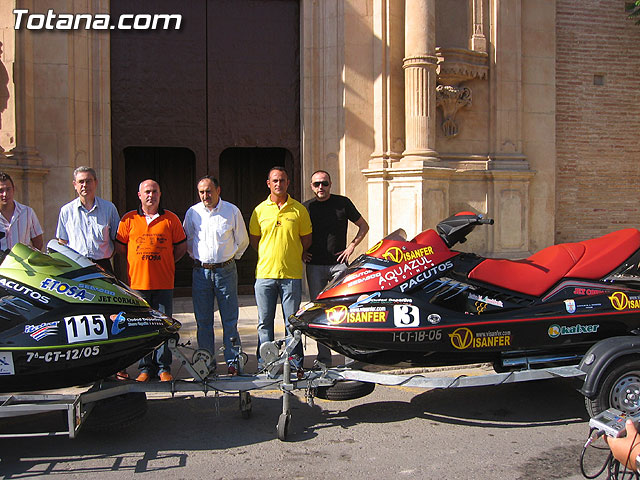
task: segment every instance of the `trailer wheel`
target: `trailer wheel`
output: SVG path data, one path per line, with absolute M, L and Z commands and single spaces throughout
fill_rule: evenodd
M 609 408 L 615 408 L 626 413 L 636 415 L 640 410 L 640 361 L 636 360 L 627 360 L 622 363 L 613 366 L 605 373 L 598 389 L 597 396 L 593 399 L 585 398 L 585 404 L 588 412 L 592 417 Z
M 336 401 L 342 401 L 355 399 L 363 397 L 373 392 L 375 388 L 375 384 L 373 383 L 350 380 L 343 380 L 335 383 L 334 385 L 325 387 L 318 387 L 316 393 L 317 398 Z
M 278 440 L 285 441 L 288 435 L 289 427 L 291 419 L 291 414 L 288 412 L 284 413 L 281 413 L 277 424 L 277 430 Z
M 133 392 L 97 401 L 84 423 L 83 429 L 87 431 L 100 432 L 109 431 L 113 432 L 128 427 L 142 419 L 147 410 L 147 404 L 145 392 Z

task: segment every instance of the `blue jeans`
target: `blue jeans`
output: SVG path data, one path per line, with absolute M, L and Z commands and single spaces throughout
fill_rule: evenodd
M 215 356 L 214 344 L 215 340 L 214 329 L 214 303 L 217 298 L 219 313 L 223 329 L 224 356 L 227 364 L 234 362 L 238 354 L 238 347 L 233 345 L 232 340 L 235 336 L 237 345 L 241 345 L 237 327 L 239 312 L 237 290 L 237 271 L 235 261 L 223 267 L 214 269 L 206 269 L 199 267 L 193 268 L 192 281 L 192 293 L 194 312 L 197 324 L 197 338 L 199 349 L 205 349 Z
M 310 297 L 312 303 L 323 288 L 331 281 L 347 268 L 347 264 L 322 265 L 306 264 L 306 273 Z M 328 365 L 331 363 L 331 350 L 323 344 L 318 342 L 317 347 L 318 351 L 317 360 Z
M 164 372 L 171 372 L 172 354 L 165 342 L 155 350 L 141 359 L 139 363 L 139 370 L 149 373 L 151 376 Z M 164 290 L 137 290 L 137 293 L 145 299 L 151 307 L 163 313 L 168 316 L 172 316 L 173 310 L 173 289 L 168 289 Z
M 274 340 L 274 323 L 277 301 L 280 296 L 283 316 L 285 320 L 285 325 L 290 334 L 288 316 L 295 314 L 299 308 L 301 299 L 301 279 L 267 279 L 257 278 L 254 286 L 259 318 L 258 323 L 258 360 L 260 364 L 259 348 L 262 343 Z M 292 354 L 299 355 L 299 360 L 292 362 L 294 368 L 301 368 L 304 354 L 301 342 L 294 348 Z

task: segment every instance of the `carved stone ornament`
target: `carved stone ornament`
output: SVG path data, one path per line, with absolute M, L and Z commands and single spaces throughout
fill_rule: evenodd
M 488 75 L 488 54 L 486 53 L 457 48 L 446 48 L 436 47 L 437 68 L 436 70 L 438 84 L 456 86 L 462 82 L 474 79 L 486 79 Z
M 462 82 L 474 79 L 486 79 L 488 75 L 488 57 L 487 53 L 457 48 L 441 48 L 436 48 L 437 68 L 436 106 L 442 108 L 444 120 L 442 126 L 445 137 L 455 137 L 459 132 L 459 128 L 455 121 L 455 115 L 461 108 L 472 105 L 472 93 L 470 88 L 458 86 Z
M 472 102 L 472 91 L 467 87 L 458 87 L 447 85 L 438 85 L 436 88 L 436 107 L 442 107 L 444 119 L 442 127 L 445 137 L 455 137 L 460 130 L 455 122 L 455 115 L 460 109 L 466 106 L 471 106 Z

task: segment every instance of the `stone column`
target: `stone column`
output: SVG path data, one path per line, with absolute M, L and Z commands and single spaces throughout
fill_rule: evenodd
M 374 109 L 374 137 L 375 147 L 369 162 L 369 168 L 388 167 L 401 159 L 405 148 L 404 85 L 403 59 L 404 55 L 404 1 L 398 0 L 373 0 L 373 26 L 375 42 L 373 51 L 374 69 L 374 95 L 373 99 Z
M 405 4 L 405 56 L 403 66 L 405 73 L 405 118 L 406 146 L 402 162 L 406 165 L 419 165 L 433 163 L 438 161 L 438 154 L 435 150 L 436 134 L 436 103 L 435 95 L 437 59 L 435 55 L 435 0 L 407 0 Z

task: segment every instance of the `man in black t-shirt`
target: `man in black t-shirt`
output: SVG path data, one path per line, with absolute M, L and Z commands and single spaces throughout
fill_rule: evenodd
M 369 226 L 349 198 L 339 195 L 331 194 L 331 179 L 329 173 L 320 169 L 311 176 L 311 189 L 316 197 L 303 203 L 308 210 L 311 218 L 313 230 L 312 245 L 303 256 L 306 263 L 306 273 L 310 296 L 312 302 L 324 287 L 343 270 L 347 268 L 347 263 L 356 246 L 363 240 L 369 230 Z M 318 342 L 318 361 L 330 366 L 331 362 L 331 350 Z M 352 222 L 358 227 L 358 231 L 354 239 L 347 246 L 347 231 L 348 221 Z

